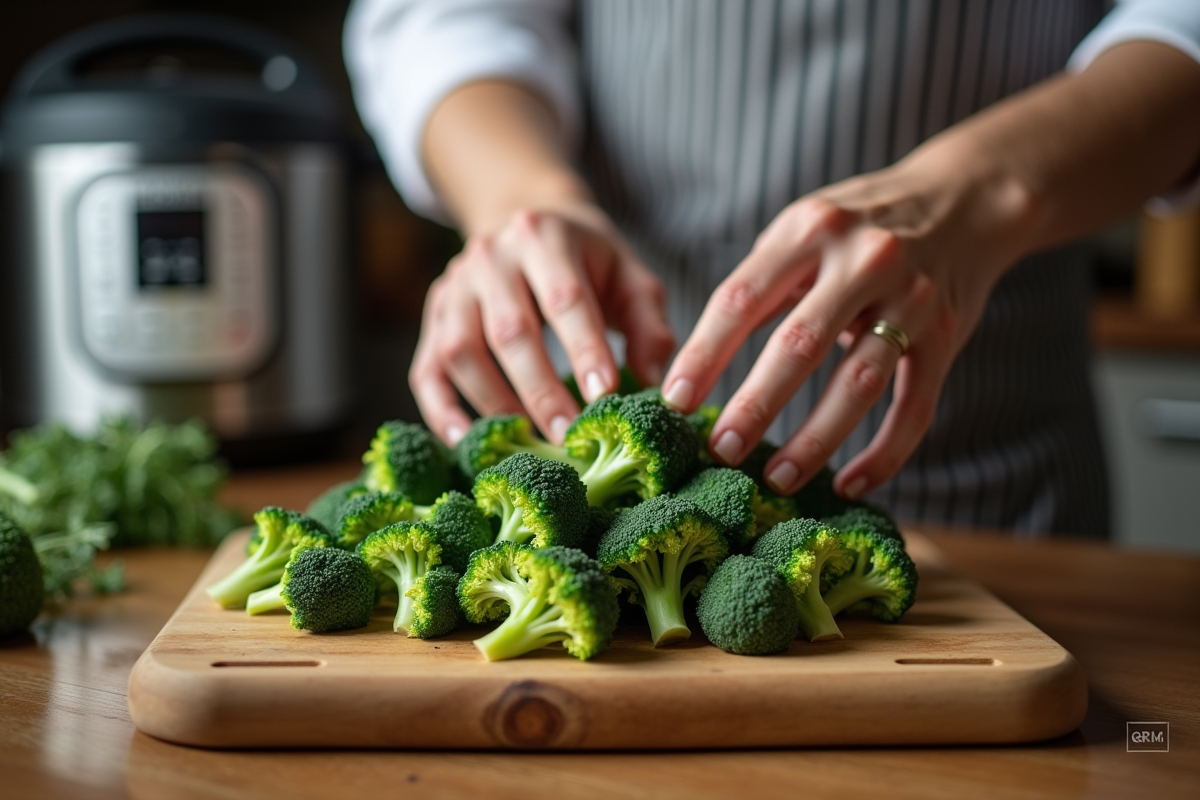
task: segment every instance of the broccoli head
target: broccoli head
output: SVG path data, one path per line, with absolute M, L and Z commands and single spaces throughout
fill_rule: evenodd
M 557 546 L 534 548 L 506 540 L 474 553 L 458 587 L 459 603 L 468 621 L 478 624 L 505 617 L 500 626 L 474 643 L 488 661 L 512 658 L 560 641 L 571 655 L 584 660 L 594 657 L 609 645 L 618 618 L 618 605 L 612 585 L 597 563 L 578 550 Z
M 31 540 L 24 530 L 4 514 L 0 512 L 0 636 L 5 636 L 26 629 L 38 615 L 44 602 L 44 590 L 42 569 Z
M 690 594 L 698 594 L 703 588 L 708 577 L 728 554 L 728 546 L 717 523 L 691 500 L 670 496 L 658 496 L 620 512 L 598 544 L 598 561 L 605 572 L 613 574 L 618 585 L 630 593 L 630 600 L 644 609 L 651 629 L 652 641 L 657 646 L 688 638 L 691 633 L 684 618 L 683 599 Z
M 227 576 L 207 588 L 207 593 L 223 607 L 230 608 L 244 606 L 250 594 L 279 582 L 294 549 L 300 546 L 322 548 L 332 545 L 332 537 L 321 524 L 306 516 L 274 506 L 267 506 L 254 515 L 258 543 L 239 566 Z
M 795 596 L 800 619 L 800 628 L 811 642 L 843 638 L 821 593 L 853 565 L 853 556 L 843 544 L 836 529 L 812 519 L 796 519 L 780 523 L 761 536 L 754 545 L 752 555 L 770 563 L 781 572 Z
M 716 646 L 735 654 L 758 655 L 777 653 L 786 650 L 798 632 L 799 617 L 795 597 L 780 572 L 769 563 L 744 555 L 734 555 L 725 560 L 712 575 L 697 604 L 697 616 L 705 636 Z
M 457 588 L 461 575 L 445 565 L 428 569 L 423 579 L 418 580 L 407 592 L 413 607 L 412 621 L 408 629 L 409 636 L 424 639 L 447 634 L 460 626 L 462 617 L 457 595 Z
M 799 516 L 810 519 L 820 519 L 843 513 L 850 507 L 850 502 L 837 495 L 833 487 L 835 473 L 830 467 L 824 466 L 792 496 L 797 508 Z
M 398 492 L 368 492 L 354 497 L 343 505 L 336 527 L 336 544 L 343 549 L 354 549 L 366 536 L 391 524 L 402 521 L 414 521 L 414 504 L 408 497 Z
M 588 506 L 586 490 L 574 468 L 561 462 L 519 452 L 477 475 L 473 491 L 477 505 L 488 517 L 499 517 L 500 525 L 497 541 L 512 541 L 542 547 L 552 545 L 575 547 L 583 543 L 588 528 Z
M 442 563 L 442 547 L 433 528 L 425 523 L 397 522 L 367 536 L 358 546 L 356 552 L 367 564 L 383 591 L 397 590 L 397 610 L 395 615 L 393 629 L 414 636 L 414 595 L 412 590 L 424 581 L 430 569 Z
M 337 531 L 343 505 L 353 497 L 367 492 L 366 488 L 359 479 L 340 483 L 333 486 L 326 490 L 309 504 L 305 514 L 319 522 L 331 531 Z
M 882 535 L 903 541 L 898 525 L 886 510 L 879 506 L 865 501 L 852 501 L 847 509 L 839 514 L 823 518 L 822 521 L 827 523 L 840 530 L 845 531 L 865 526 Z
M 674 490 L 690 476 L 696 464 L 698 447 L 694 432 L 684 416 L 666 406 L 656 397 L 641 393 L 622 397 L 611 394 L 585 407 L 566 434 L 565 444 L 572 458 L 587 466 L 580 473 L 591 505 L 608 505 L 624 503 L 630 496 L 644 499 Z
M 487 518 L 473 499 L 469 496 L 456 491 L 451 491 L 441 496 L 431 507 L 416 507 L 416 517 L 434 530 L 436 539 L 442 547 L 442 562 L 458 572 L 464 570 L 472 552 L 487 546 L 493 542 L 494 534 Z
M 832 520 L 840 522 L 840 539 L 855 560 L 848 571 L 835 578 L 823 595 L 831 613 L 836 615 L 848 609 L 867 611 L 876 619 L 887 622 L 895 622 L 910 608 L 915 599 L 918 577 L 915 565 L 905 550 L 902 540 L 883 531 L 871 521 L 869 512 L 862 514 L 848 513 Z
M 280 581 L 266 588 L 250 593 L 245 602 L 246 611 L 250 615 L 257 615 L 284 608 L 286 604 L 283 591 L 283 580 L 287 573 L 286 564 Z M 288 564 L 295 560 L 300 552 L 315 547 L 330 547 L 335 545 L 331 538 L 319 536 L 312 537 L 302 537 L 297 545 L 292 549 Z M 301 517 L 301 524 L 316 525 L 315 521 L 305 517 Z
M 514 454 L 526 453 L 549 459 L 571 463 L 566 449 L 551 444 L 535 436 L 531 420 L 519 415 L 503 415 L 477 419 L 455 448 L 455 456 L 459 469 L 473 480 L 482 470 L 497 464 Z
M 287 563 L 282 580 L 282 595 L 287 608 L 291 613 L 291 625 L 298 630 L 308 630 L 318 634 L 364 627 L 369 623 L 376 596 L 376 587 L 370 569 L 359 555 L 332 547 L 302 549 Z
M 751 478 L 739 470 L 714 467 L 702 471 L 677 491 L 677 496 L 691 500 L 722 526 L 724 533 L 732 547 L 741 550 L 748 549 L 756 536 L 757 529 L 755 506 L 758 500 L 758 487 Z
M 379 427 L 363 459 L 365 466 L 364 481 L 368 489 L 375 491 L 400 492 L 418 504 L 430 504 L 439 496 L 450 489 L 452 480 L 449 454 L 438 440 L 424 426 L 398 421 L 388 421 Z
M 698 445 L 698 461 L 701 465 L 710 466 L 715 463 L 708 451 L 707 442 L 723 408 L 714 405 L 703 404 L 685 418 L 695 433 Z

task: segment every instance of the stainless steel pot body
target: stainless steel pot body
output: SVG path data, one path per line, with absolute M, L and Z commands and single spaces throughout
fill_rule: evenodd
M 3 174 L 9 255 L 0 284 L 0 393 L 6 425 L 16 427 L 54 419 L 85 430 L 105 415 L 129 413 L 143 419 L 204 418 L 222 439 L 235 440 L 328 430 L 343 421 L 349 409 L 346 206 L 347 166 L 343 149 L 324 143 L 243 144 L 215 142 L 200 146 L 152 147 L 130 142 L 55 143 L 25 150 L 18 160 L 5 159 Z

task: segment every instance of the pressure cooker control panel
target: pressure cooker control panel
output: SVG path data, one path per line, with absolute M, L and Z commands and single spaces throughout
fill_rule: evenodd
M 262 365 L 276 342 L 278 323 L 274 200 L 265 180 L 247 169 L 231 166 L 151 166 L 99 177 L 82 192 L 77 208 L 80 327 L 84 349 L 103 367 L 135 380 L 201 380 L 246 375 Z

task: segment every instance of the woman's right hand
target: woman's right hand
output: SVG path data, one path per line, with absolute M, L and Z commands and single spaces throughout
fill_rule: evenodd
M 547 439 L 558 444 L 579 409 L 553 368 L 543 340 L 543 323 L 548 324 L 562 343 L 584 398 L 589 402 L 617 388 L 618 371 L 605 336 L 608 328 L 625 334 L 627 364 L 644 383 L 655 385 L 661 382 L 664 366 L 674 348 L 674 338 L 665 319 L 663 286 L 632 253 L 607 216 L 593 205 L 580 203 L 548 210 L 520 210 L 493 234 L 472 236 L 431 287 L 426 298 L 419 341 L 409 374 L 410 385 L 427 426 L 447 444 L 454 445 L 471 424 L 455 389 L 483 416 L 516 413 L 528 415 Z

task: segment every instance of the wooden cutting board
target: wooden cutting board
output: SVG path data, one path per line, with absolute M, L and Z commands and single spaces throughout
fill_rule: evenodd
M 773 746 L 1024 742 L 1062 735 L 1079 726 L 1087 707 L 1086 681 L 1077 662 L 1066 650 L 977 584 L 955 573 L 928 539 L 910 532 L 909 550 L 921 573 L 917 603 L 898 625 L 859 619 L 840 621 L 845 640 L 812 644 L 799 638 L 785 654 L 761 657 L 730 655 L 706 643 L 695 625 L 691 641 L 655 650 L 644 627 L 620 629 L 611 648 L 591 662 L 581 662 L 554 646 L 508 662 L 486 663 L 471 643 L 482 629 L 468 629 L 425 642 L 391 632 L 391 613 L 381 609 L 366 630 L 320 635 L 292 630 L 285 613 L 256 617 L 217 607 L 202 590 L 242 560 L 245 533 L 227 539 L 168 623 L 135 665 L 128 686 L 129 709 L 138 728 L 154 737 L 189 745 L 236 748 L 312 747 L 599 749 L 720 748 Z

